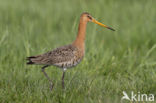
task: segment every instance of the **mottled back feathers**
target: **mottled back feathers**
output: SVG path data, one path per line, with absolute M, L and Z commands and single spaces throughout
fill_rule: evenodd
M 47 53 L 41 55 L 28 57 L 28 58 L 26 59 L 30 61 L 26 64 L 40 64 L 49 65 L 53 65 L 63 68 L 68 68 L 74 66 L 80 62 L 83 57 L 79 49 L 72 45 L 66 45 L 68 46 L 59 47 L 61 48 L 56 48 L 55 50 L 47 52 Z

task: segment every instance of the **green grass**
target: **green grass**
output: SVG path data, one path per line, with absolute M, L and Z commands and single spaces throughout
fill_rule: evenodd
M 150 94 L 151 93 L 156 94 L 156 32 L 155 34 L 156 26 L 156 0 L 79 0 L 75 1 L 65 0 L 0 0 L 0 103 L 76 103 L 120 103 L 122 95 L 122 91 L 125 91 L 129 93 L 132 91 Z M 46 52 L 60 46 L 71 43 L 76 37 L 80 14 L 85 11 L 86 11 L 98 20 L 116 29 L 115 33 L 109 30 L 88 22 L 86 40 L 86 54 L 82 62 L 78 66 L 73 69 L 67 70 L 65 78 L 65 85 L 66 87 L 64 91 L 61 88 L 61 80 L 62 70 L 52 66 L 46 69 L 46 71 L 55 84 L 54 90 L 51 92 L 49 89 L 49 83 L 41 71 L 41 66 L 27 66 L 25 58 L 28 56 L 39 54 Z M 131 102 L 125 101 L 125 102 L 129 103 Z

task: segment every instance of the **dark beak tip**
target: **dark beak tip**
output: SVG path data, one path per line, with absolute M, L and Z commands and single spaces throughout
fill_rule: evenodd
M 116 31 L 114 28 L 112 31 Z
M 110 27 L 107 28 L 113 31 L 114 31 L 116 30 Z

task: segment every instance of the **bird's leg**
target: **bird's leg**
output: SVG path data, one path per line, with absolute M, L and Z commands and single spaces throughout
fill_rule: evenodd
M 47 65 L 43 67 L 42 66 L 42 71 L 48 80 L 49 80 L 50 84 L 50 90 L 52 90 L 54 85 L 53 84 L 51 79 L 50 79 L 45 71 L 45 68 L 49 66 Z
M 63 69 L 62 82 L 62 87 L 64 90 L 64 79 L 66 68 Z

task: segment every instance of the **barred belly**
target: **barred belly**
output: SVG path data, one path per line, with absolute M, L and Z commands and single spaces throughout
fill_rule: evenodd
M 56 66 L 60 68 L 66 68 L 67 69 L 75 66 L 80 63 L 81 59 L 77 59 L 77 60 L 72 59 L 72 60 L 64 62 L 53 64 Z

